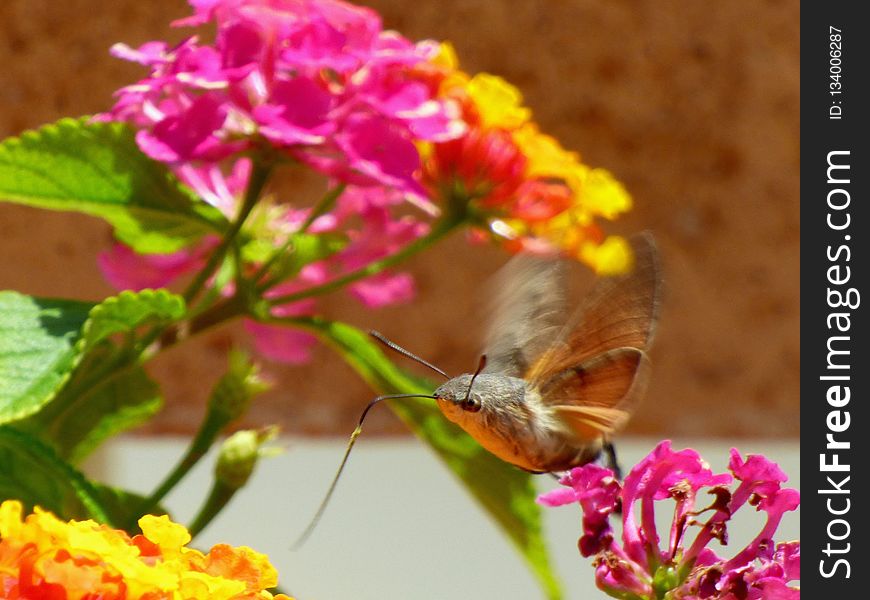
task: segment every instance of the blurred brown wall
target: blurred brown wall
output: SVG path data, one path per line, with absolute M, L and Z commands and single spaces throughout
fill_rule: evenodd
M 636 210 L 616 227 L 618 231 L 654 230 L 665 260 L 667 294 L 654 356 L 655 368 L 650 394 L 629 430 L 653 435 L 796 436 L 799 431 L 799 5 L 797 1 L 592 0 L 380 0 L 366 3 L 383 12 L 385 24 L 411 37 L 453 40 L 466 70 L 495 72 L 520 86 L 543 128 L 580 152 L 589 164 L 610 168 L 636 197 Z M 97 112 L 111 105 L 111 91 L 140 77 L 142 70 L 109 57 L 106 49 L 117 40 L 136 45 L 148 40 L 181 37 L 166 24 L 188 11 L 183 1 L 6 0 L 0 6 L 0 136 L 4 137 L 61 117 Z M 411 264 L 419 283 L 419 299 L 409 305 L 370 312 L 339 295 L 325 303 L 327 312 L 364 328 L 377 328 L 454 374 L 474 368 L 480 332 L 473 308 L 480 284 L 506 257 L 490 247 L 471 249 L 457 237 Z M 96 270 L 94 257 L 111 239 L 107 227 L 94 219 L 0 204 L 0 286 L 34 294 L 96 299 L 111 292 Z M 348 434 L 370 392 L 339 359 L 322 348 L 308 367 L 268 366 L 279 386 L 255 405 L 249 423 L 278 422 L 291 432 Z M 169 352 L 151 371 L 164 383 L 168 405 L 148 431 L 186 431 L 195 426 L 211 382 L 224 370 L 227 347 L 245 338 L 232 326 Z M 385 411 L 371 420 L 370 432 L 401 432 L 402 426 Z

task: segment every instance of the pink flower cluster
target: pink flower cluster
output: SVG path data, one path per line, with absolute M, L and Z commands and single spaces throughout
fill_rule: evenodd
M 538 501 L 548 507 L 578 502 L 583 510 L 583 534 L 578 543 L 582 556 L 595 556 L 596 580 L 598 587 L 614 597 L 631 600 L 666 598 L 670 600 L 799 600 L 801 591 L 788 583 L 800 579 L 800 542 L 774 543 L 773 536 L 784 514 L 797 508 L 801 499 L 797 490 L 780 486 L 788 479 L 776 464 L 759 455 L 749 455 L 745 460 L 732 448 L 729 466 L 730 474 L 715 474 L 694 450 L 673 451 L 669 441 L 664 441 L 630 471 L 623 484 L 618 483 L 611 470 L 592 464 L 574 469 L 560 481 L 567 486 L 542 495 Z M 722 558 L 707 545 L 714 539 L 727 544 L 727 522 L 746 503 L 767 514 L 761 530 L 748 545 L 731 558 Z M 666 545 L 663 550 L 655 519 L 657 502 L 671 498 L 676 504 Z M 615 539 L 609 518 L 622 510 L 621 544 Z M 698 509 L 695 504 L 702 488 L 712 497 L 709 506 Z M 734 479 L 737 487 L 728 488 Z
M 421 167 L 415 142 L 451 140 L 465 131 L 455 102 L 435 97 L 436 90 L 414 68 L 436 56 L 439 46 L 433 42 L 413 43 L 395 32 L 384 31 L 376 12 L 335 0 L 190 0 L 196 14 L 174 24 L 188 26 L 214 22 L 217 29 L 214 44 L 201 44 L 195 35 L 172 47 L 163 42 L 148 42 L 136 50 L 120 43 L 113 48 L 114 55 L 149 67 L 151 76 L 118 91 L 118 101 L 105 118 L 129 122 L 138 129 L 137 140 L 144 153 L 157 160 L 174 165 L 196 162 L 212 163 L 248 150 L 260 142 L 283 151 L 329 176 L 356 185 L 384 185 L 421 198 L 426 196 L 414 175 Z
M 278 152 L 325 174 L 331 186 L 346 185 L 334 208 L 312 222 L 307 233 L 339 233 L 346 244 L 339 252 L 303 267 L 292 279 L 270 289 L 267 296 L 276 297 L 314 287 L 387 256 L 428 231 L 426 219 L 439 213 L 420 184 L 421 161 L 418 144 L 450 140 L 464 133 L 465 125 L 455 100 L 440 98 L 424 67 L 440 50 L 435 42 L 413 43 L 395 32 L 384 30 L 376 12 L 335 0 L 190 0 L 195 14 L 173 25 L 192 26 L 215 23 L 214 43 L 202 43 L 195 35 L 172 47 L 163 42 L 149 42 L 136 49 L 120 44 L 111 49 L 114 55 L 149 67 L 150 76 L 118 91 L 115 107 L 98 119 L 128 122 L 137 129 L 136 143 L 145 154 L 168 165 L 182 181 L 231 219 L 235 218 L 250 177 L 252 151 Z M 123 290 L 162 287 L 203 267 L 216 240 L 206 238 L 198 246 L 167 255 L 140 255 L 120 244 L 99 257 L 100 266 L 110 283 Z M 247 325 L 263 355 L 286 362 L 303 362 L 313 341 L 309 335 L 251 321 Z M 347 287 L 350 294 L 370 308 L 410 300 L 415 290 L 409 274 L 383 272 Z M 311 210 L 265 204 L 256 208 L 268 212 L 266 237 L 277 247 L 304 224 Z M 275 307 L 274 316 L 310 315 L 315 309 L 313 299 Z M 405 201 L 423 210 L 417 215 L 396 216 Z

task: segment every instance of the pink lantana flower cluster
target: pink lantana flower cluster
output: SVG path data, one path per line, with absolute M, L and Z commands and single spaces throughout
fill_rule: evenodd
M 566 486 L 541 495 L 539 502 L 547 506 L 558 506 L 578 502 L 583 510 L 583 533 L 578 543 L 582 556 L 594 556 L 595 576 L 598 587 L 613 597 L 629 600 L 799 600 L 801 590 L 789 583 L 800 579 L 800 542 L 775 542 L 773 536 L 784 514 L 797 508 L 800 501 L 799 491 L 781 486 L 788 478 L 777 465 L 760 455 L 749 455 L 745 460 L 732 448 L 729 466 L 730 473 L 715 474 L 694 449 L 674 451 L 668 441 L 663 441 L 632 470 L 620 485 L 611 470 L 592 464 L 573 469 L 560 482 Z M 746 504 L 766 513 L 766 521 L 761 530 L 749 544 L 730 558 L 723 557 L 707 546 L 715 539 L 725 546 L 728 540 L 727 523 Z M 675 502 L 673 517 L 664 548 L 656 524 L 656 505 L 667 498 Z M 610 520 L 621 512 L 622 525 L 621 543 L 616 539 Z M 696 505 L 703 490 L 709 500 Z
M 190 0 L 196 14 L 174 25 L 193 26 L 214 22 L 216 30 L 214 44 L 202 44 L 195 35 L 172 47 L 163 42 L 150 42 L 135 50 L 119 43 L 112 49 L 115 55 L 151 68 L 151 76 L 121 90 L 109 117 L 136 125 L 138 146 L 153 159 L 179 166 L 199 162 L 210 163 L 239 154 L 264 141 L 331 177 L 359 185 L 384 185 L 418 198 L 426 195 L 413 175 L 421 166 L 415 142 L 451 139 L 465 130 L 454 101 L 434 97 L 429 85 L 415 73 L 415 66 L 434 57 L 439 45 L 426 41 L 415 44 L 395 32 L 384 31 L 376 11 L 333 0 Z

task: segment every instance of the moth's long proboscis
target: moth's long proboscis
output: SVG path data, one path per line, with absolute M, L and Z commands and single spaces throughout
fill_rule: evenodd
M 374 399 L 366 406 L 361 415 L 357 426 L 351 435 L 341 462 L 326 494 L 314 516 L 306 528 L 290 548 L 295 551 L 302 547 L 311 535 L 321 519 L 334 493 L 341 475 L 348 461 L 352 449 L 362 430 L 363 423 L 370 409 L 376 404 L 384 400 L 412 398 L 426 398 L 435 399 L 434 396 L 422 394 L 393 394 L 380 396 Z

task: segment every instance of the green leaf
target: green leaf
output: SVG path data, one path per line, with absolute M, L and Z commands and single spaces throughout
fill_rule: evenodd
M 105 348 L 87 358 L 68 385 L 41 411 L 16 425 L 51 444 L 62 457 L 74 464 L 78 464 L 104 441 L 112 436 L 141 424 L 160 411 L 163 402 L 158 385 L 149 377 L 141 366 L 130 363 L 130 357 L 113 348 Z M 111 369 L 105 369 L 104 365 L 111 365 Z
M 176 321 L 184 317 L 186 308 L 183 297 L 162 290 L 123 291 L 117 296 L 108 298 L 92 308 L 82 330 L 82 337 L 76 348 L 85 358 L 68 383 L 44 409 L 31 417 L 22 426 L 50 442 L 63 457 L 76 465 L 101 443 L 111 436 L 141 424 L 160 410 L 162 403 L 159 388 L 138 363 L 138 355 L 128 347 L 119 347 L 106 340 L 114 334 L 133 333 L 141 325 Z
M 4 425 L 0 427 L 0 500 L 15 499 L 22 501 L 28 511 L 36 504 L 51 511 L 61 519 L 93 519 L 102 523 L 113 523 L 102 503 L 100 493 L 81 473 L 65 462 L 47 445 L 33 436 Z
M 16 499 L 22 501 L 29 512 L 36 505 L 49 510 L 62 519 L 79 519 L 90 518 L 115 526 L 130 521 L 135 522 L 140 515 L 134 514 L 145 498 L 141 495 L 118 488 L 87 480 L 84 475 L 60 459 L 52 449 L 39 440 L 23 432 L 8 426 L 0 426 L 0 502 L 6 499 Z M 168 514 L 164 507 L 157 505 L 151 514 Z
M 485 450 L 460 428 L 443 417 L 435 404 L 422 400 L 391 404 L 391 408 L 408 424 L 416 434 L 429 443 L 471 493 L 493 517 L 520 551 L 550 599 L 562 598 L 561 587 L 552 569 L 542 531 L 540 507 L 535 503 L 536 492 L 531 475 L 505 463 Z M 313 318 L 306 320 L 300 319 L 299 324 L 315 332 L 330 345 L 379 393 L 416 393 L 431 394 L 434 386 L 404 373 L 393 364 L 364 332 L 345 324 Z
M 149 158 L 138 149 L 132 129 L 122 123 L 97 123 L 82 118 L 63 120 L 0 142 L 0 199 L 46 209 L 80 212 L 105 219 L 115 228 L 115 237 L 142 253 L 168 253 L 186 247 L 208 233 L 222 233 L 229 226 L 221 213 L 181 185 L 165 166 Z
M 185 303 L 183 298 L 164 289 L 154 290 L 147 289 L 138 292 L 124 291 L 117 296 L 108 298 L 93 308 L 85 325 L 81 351 L 86 352 L 92 349 L 101 341 L 116 333 L 128 333 L 145 323 L 158 321 L 170 322 L 182 319 L 185 314 Z
M 76 347 L 83 326 L 93 305 L 88 303 L 65 300 L 40 299 L 9 291 L 1 291 L 0 296 L 0 424 L 21 419 L 37 411 L 55 395 L 68 379 L 79 358 Z
M 96 305 L 66 301 L 37 299 L 10 292 L 0 293 L 0 375 L 10 374 L 0 378 L 0 422 L 17 422 L 19 427 L 46 441 L 65 459 L 78 462 L 109 436 L 138 425 L 156 413 L 162 404 L 158 387 L 138 364 L 138 355 L 131 345 L 117 346 L 108 339 L 115 334 L 132 334 L 142 325 L 177 321 L 185 316 L 185 305 L 182 298 L 165 290 L 144 290 L 140 292 L 125 291 Z

